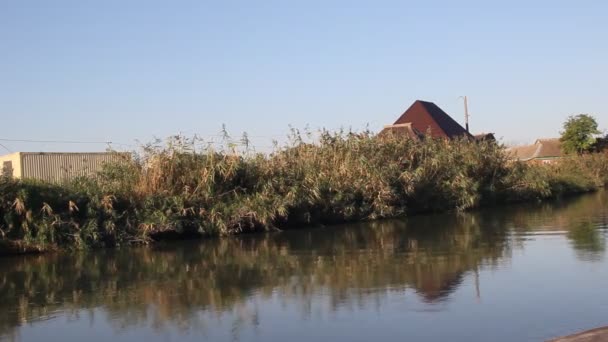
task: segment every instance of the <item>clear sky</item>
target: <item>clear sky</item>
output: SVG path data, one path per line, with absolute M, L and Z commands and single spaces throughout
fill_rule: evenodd
M 463 124 L 462 94 L 469 96 L 472 133 L 493 132 L 506 143 L 525 143 L 540 137 L 557 136 L 564 119 L 570 114 L 593 113 L 603 129 L 608 128 L 608 0 L 448 1 L 396 1 L 316 0 L 252 1 L 52 0 L 0 0 L 0 139 L 111 141 L 128 144 L 179 133 L 213 136 L 219 133 L 223 124 L 236 135 L 247 130 L 256 145 L 263 146 L 286 134 L 289 126 L 363 129 L 368 125 L 373 131 L 393 122 L 415 99 L 433 101 Z M 103 144 L 77 145 L 0 141 L 11 150 L 103 150 Z

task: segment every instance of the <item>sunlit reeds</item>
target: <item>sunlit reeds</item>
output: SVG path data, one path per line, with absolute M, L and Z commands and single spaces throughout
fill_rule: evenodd
M 290 142 L 268 154 L 233 148 L 218 150 L 182 136 L 171 137 L 167 142 L 146 145 L 131 161 L 107 166 L 97 177 L 76 180 L 70 184 L 55 185 L 6 179 L 0 180 L 0 240 L 2 245 L 17 245 L 22 249 L 32 248 L 108 246 L 150 242 L 155 239 L 177 236 L 221 235 L 298 226 L 396 217 L 413 213 L 468 209 L 505 202 L 535 200 L 597 189 L 608 181 L 608 158 L 604 155 L 588 155 L 570 158 L 551 165 L 525 164 L 509 160 L 503 147 L 493 142 L 475 142 L 464 139 L 451 141 L 427 139 L 421 141 L 388 136 L 378 137 L 370 132 L 355 133 L 321 131 L 315 143 L 304 143 L 297 131 L 293 131 Z

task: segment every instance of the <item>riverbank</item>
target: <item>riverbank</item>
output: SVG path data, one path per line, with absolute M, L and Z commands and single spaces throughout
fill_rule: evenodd
M 572 157 L 551 165 L 534 165 L 509 161 L 503 147 L 490 142 L 429 140 L 417 141 L 389 137 L 379 138 L 370 133 L 353 134 L 322 132 L 319 144 L 304 144 L 296 131 L 290 143 L 269 155 L 250 151 L 200 149 L 197 141 L 176 137 L 162 145 L 148 145 L 132 161 L 109 166 L 95 178 L 81 179 L 62 185 L 4 179 L 0 181 L 0 243 L 5 252 L 40 251 L 146 244 L 166 238 L 236 234 L 246 232 L 286 229 L 317 224 L 328 224 L 397 217 L 419 213 L 469 209 L 512 202 L 535 201 L 597 190 L 608 182 L 608 156 L 599 154 Z
M 238 326 L 242 340 L 256 340 L 242 324 L 233 324 L 233 312 L 241 323 L 243 314 L 255 314 L 256 324 L 251 326 L 258 340 L 282 341 L 268 334 L 280 327 L 287 327 L 283 335 L 295 336 L 311 318 L 302 314 L 313 311 L 324 318 L 305 330 L 328 328 L 351 332 L 343 341 L 354 341 L 370 328 L 369 337 L 381 335 L 387 328 L 382 322 L 405 322 L 392 326 L 389 341 L 407 336 L 416 340 L 443 341 L 446 335 L 455 340 L 505 341 L 541 341 L 605 324 L 605 286 L 608 274 L 597 270 L 608 268 L 606 222 L 608 211 L 608 191 L 541 203 L 513 204 L 458 214 L 415 215 L 409 218 L 337 225 L 327 228 L 303 229 L 272 233 L 243 234 L 227 238 L 159 243 L 150 246 L 0 258 L 0 340 L 39 341 L 42 334 L 50 340 L 79 340 L 78 332 L 85 334 L 94 329 L 102 340 L 111 338 L 115 332 L 127 340 L 139 340 L 157 336 L 166 340 L 166 333 L 183 331 L 172 336 L 171 340 L 185 340 L 184 336 L 215 341 L 232 340 L 230 333 Z M 378 317 L 359 331 L 361 317 Z M 428 329 L 439 320 L 444 330 Z M 544 324 L 529 324 L 542 316 Z M 276 303 L 281 303 L 281 314 L 277 315 Z M 328 331 L 317 339 L 334 335 Z
M 568 336 L 552 339 L 546 342 L 599 342 L 608 340 L 608 327 L 604 327 L 600 328 L 594 329 Z

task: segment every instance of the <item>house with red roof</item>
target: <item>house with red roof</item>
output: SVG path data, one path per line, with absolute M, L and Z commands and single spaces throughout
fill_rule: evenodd
M 387 125 L 380 133 L 381 136 L 389 134 L 396 136 L 406 136 L 418 140 L 426 136 L 437 138 L 453 139 L 465 137 L 474 140 L 494 140 L 493 133 L 482 134 L 475 136 L 471 134 L 437 105 L 431 102 L 417 100 L 391 125 Z

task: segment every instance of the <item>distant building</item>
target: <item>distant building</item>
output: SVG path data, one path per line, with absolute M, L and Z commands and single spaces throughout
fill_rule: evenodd
M 479 134 L 475 134 L 473 138 L 477 141 L 490 141 L 495 142 L 496 140 L 494 134 L 495 133 L 483 133 Z
M 428 135 L 434 138 L 441 138 L 452 139 L 464 137 L 479 141 L 488 140 L 495 141 L 493 133 L 486 133 L 475 136 L 472 135 L 438 106 L 431 102 L 417 100 L 391 125 L 385 126 L 383 130 L 378 134 L 382 136 L 390 134 L 397 136 L 402 136 L 416 139 L 420 139 Z
M 391 135 L 395 137 L 402 138 L 408 138 L 416 140 L 421 140 L 424 136 L 422 132 L 418 131 L 417 129 L 413 127 L 412 123 L 405 123 L 403 124 L 387 125 L 379 134 L 380 137 Z
M 558 160 L 564 156 L 561 147 L 561 141 L 557 138 L 550 139 L 537 139 L 534 144 L 530 145 L 519 146 L 508 148 L 507 151 L 511 159 L 528 162 L 545 163 L 551 163 Z
M 118 153 L 114 152 L 102 153 L 57 153 L 35 152 L 18 152 L 7 155 L 0 156 L 0 165 L 3 176 L 21 179 L 35 179 L 48 182 L 59 183 L 65 182 L 81 176 L 88 176 L 100 171 L 104 164 L 111 163 L 122 162 L 130 158 L 129 153 Z
M 395 121 L 394 125 L 401 124 L 411 123 L 412 127 L 426 135 L 428 132 L 432 137 L 441 138 L 447 138 L 451 139 L 464 136 L 473 138 L 465 129 L 434 103 L 417 100 Z

